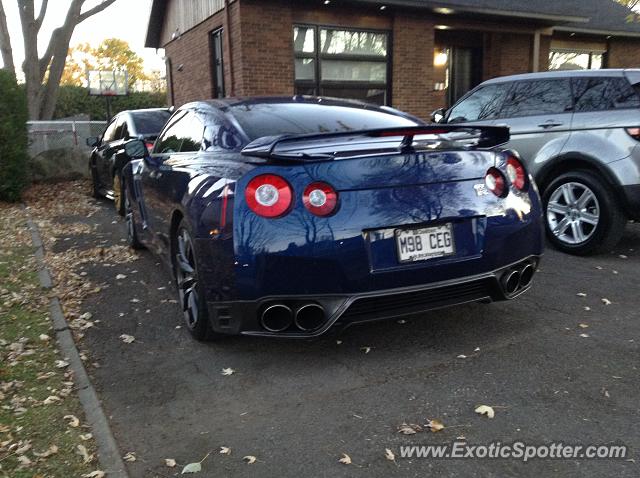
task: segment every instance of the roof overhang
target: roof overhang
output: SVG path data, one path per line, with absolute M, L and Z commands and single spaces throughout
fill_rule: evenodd
M 610 36 L 617 37 L 640 38 L 640 32 L 617 31 L 613 30 L 599 30 L 584 28 L 568 26 L 556 26 L 552 30 L 562 32 L 583 34 L 587 35 Z
M 588 23 L 590 19 L 588 17 L 551 14 L 536 12 L 529 12 L 505 9 L 500 9 L 481 7 L 454 5 L 449 2 L 445 3 L 435 1 L 431 2 L 420 0 L 350 0 L 357 3 L 361 3 L 390 6 L 427 10 L 438 13 L 437 9 L 445 9 L 451 11 L 451 15 L 460 14 L 473 14 L 485 16 L 496 16 L 505 18 L 520 19 L 533 19 L 553 24 L 564 23 Z
M 164 46 L 160 44 L 161 33 L 165 15 L 167 0 L 152 0 L 145 40 L 145 47 L 150 48 L 160 48 Z

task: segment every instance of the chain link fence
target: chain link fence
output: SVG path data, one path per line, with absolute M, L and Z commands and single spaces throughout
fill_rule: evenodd
M 86 138 L 99 136 L 106 126 L 106 121 L 60 120 L 58 121 L 31 121 L 27 122 L 29 149 L 29 155 L 31 159 L 31 168 L 33 179 L 38 180 L 48 180 L 87 177 L 88 173 L 88 159 L 92 148 L 86 144 Z

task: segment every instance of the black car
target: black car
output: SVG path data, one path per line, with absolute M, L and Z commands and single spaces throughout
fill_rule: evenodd
M 117 212 L 124 217 L 124 205 L 121 199 L 122 183 L 122 168 L 130 159 L 122 150 L 124 143 L 132 139 L 138 139 L 143 140 L 150 151 L 153 146 L 154 141 L 171 115 L 170 109 L 162 108 L 122 111 L 110 121 L 101 137 L 87 138 L 87 145 L 94 147 L 89 164 L 92 181 L 94 198 L 105 197 L 113 199 Z

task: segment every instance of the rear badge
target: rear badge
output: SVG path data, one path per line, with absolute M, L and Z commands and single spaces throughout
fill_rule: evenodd
M 483 196 L 488 194 L 488 191 L 484 183 L 480 183 L 473 186 L 476 192 L 477 196 Z

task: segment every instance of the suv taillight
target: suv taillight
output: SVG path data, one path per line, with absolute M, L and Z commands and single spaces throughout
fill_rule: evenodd
M 245 191 L 245 198 L 250 209 L 260 216 L 268 218 L 274 218 L 279 217 L 287 213 L 292 203 L 293 195 L 292 189 L 288 182 L 279 176 L 271 174 L 264 174 L 255 177 L 249 181 Z
M 640 141 L 640 127 L 634 127 L 632 128 L 626 128 L 626 132 L 633 138 L 636 140 Z

